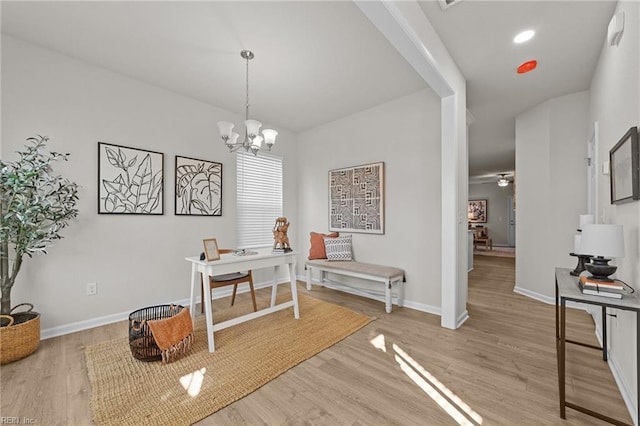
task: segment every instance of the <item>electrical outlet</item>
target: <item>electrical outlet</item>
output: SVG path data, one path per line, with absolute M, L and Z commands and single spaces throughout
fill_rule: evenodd
M 86 287 L 86 294 L 89 296 L 98 294 L 97 293 L 97 283 L 93 282 L 95 283 L 88 283 Z

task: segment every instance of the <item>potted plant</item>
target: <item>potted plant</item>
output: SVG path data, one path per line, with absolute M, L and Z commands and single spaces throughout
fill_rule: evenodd
M 14 313 L 15 308 L 26 304 L 11 307 L 11 292 L 25 255 L 31 257 L 35 254 L 44 253 L 54 240 L 62 238 L 60 233 L 79 212 L 76 208 L 78 185 L 53 173 L 51 163 L 62 160 L 67 161 L 69 155 L 48 151 L 47 146 L 48 138 L 41 136 L 27 139 L 24 151 L 18 151 L 18 160 L 14 162 L 5 162 L 0 159 L 0 288 L 1 292 L 0 307 L 0 365 L 28 356 L 36 350 L 40 339 L 40 314 L 31 311 L 32 307 L 26 312 Z

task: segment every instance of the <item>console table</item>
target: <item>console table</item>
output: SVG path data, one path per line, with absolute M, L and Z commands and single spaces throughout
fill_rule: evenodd
M 294 307 L 294 318 L 299 320 L 299 309 L 296 284 L 295 266 L 296 252 L 277 254 L 272 253 L 271 249 L 257 250 L 257 254 L 238 256 L 232 253 L 221 254 L 220 259 L 208 262 L 201 260 L 197 256 L 184 258 L 192 264 L 191 273 L 191 285 L 190 308 L 195 326 L 195 308 L 198 286 L 202 283 L 204 297 L 205 315 L 209 352 L 214 352 L 215 348 L 214 339 L 214 332 L 253 319 L 290 307 Z M 249 270 L 261 269 L 262 268 L 273 268 L 274 274 L 270 307 L 219 323 L 214 325 L 211 298 L 211 289 L 209 283 L 209 276 L 213 276 Z M 291 289 L 292 300 L 276 305 L 277 282 L 276 277 L 277 267 L 288 265 Z
M 622 299 L 616 299 L 599 296 L 582 294 L 578 286 L 578 278 L 570 275 L 570 268 L 556 268 L 555 275 L 556 328 L 556 342 L 558 369 L 560 417 L 566 419 L 565 409 L 568 407 L 616 425 L 628 425 L 620 421 L 567 401 L 565 395 L 565 382 L 566 376 L 565 361 L 565 351 L 566 343 L 576 344 L 602 351 L 603 360 L 607 362 L 607 328 L 606 324 L 607 308 L 612 308 L 636 312 L 637 329 L 636 344 L 636 360 L 640 355 L 640 298 L 637 292 L 630 294 L 625 294 Z M 566 339 L 566 301 L 583 303 L 600 306 L 602 310 L 602 337 L 603 343 L 602 347 Z M 637 395 L 640 395 L 640 371 L 638 371 L 637 384 Z M 640 404 L 637 412 L 640 419 Z

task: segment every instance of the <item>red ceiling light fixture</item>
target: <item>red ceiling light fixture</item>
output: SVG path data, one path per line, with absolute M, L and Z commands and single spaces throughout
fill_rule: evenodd
M 533 70 L 537 67 L 537 60 L 532 60 L 522 63 L 517 69 L 517 73 L 519 74 L 523 74 L 529 72 Z

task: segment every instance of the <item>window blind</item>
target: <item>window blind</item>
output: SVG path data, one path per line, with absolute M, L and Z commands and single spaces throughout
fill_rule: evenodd
M 257 157 L 250 153 L 238 153 L 236 154 L 237 166 L 237 242 L 238 248 L 254 248 L 271 246 L 273 242 L 273 236 L 272 232 L 275 220 L 283 214 L 283 162 L 281 157 L 260 153 Z

